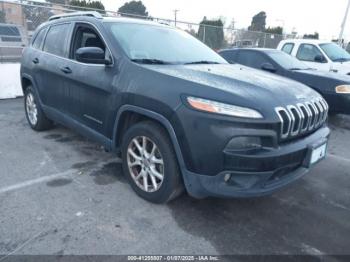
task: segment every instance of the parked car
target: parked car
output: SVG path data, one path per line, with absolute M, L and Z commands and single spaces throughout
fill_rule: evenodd
M 0 61 L 6 61 L 4 62 L 13 61 L 19 61 L 22 54 L 22 49 L 26 46 L 27 42 L 27 40 L 21 26 L 10 24 L 6 24 L 0 23 Z
M 131 185 L 138 195 L 151 202 L 162 203 L 169 201 L 180 194 L 184 187 L 191 196 L 201 198 L 209 196 L 224 197 L 250 197 L 270 194 L 303 176 L 309 169 L 325 157 L 329 132 L 326 122 L 328 109 L 327 103 L 317 92 L 299 83 L 263 72 L 229 64 L 211 49 L 184 31 L 154 22 L 127 18 L 107 18 L 93 12 L 86 12 L 53 17 L 37 29 L 30 46 L 24 50 L 21 69 L 21 76 L 27 120 L 32 129 L 39 131 L 49 129 L 54 121 L 67 126 L 100 143 L 108 150 L 121 153 L 123 170 Z
M 343 113 L 350 114 L 350 76 L 342 75 L 316 70 L 309 67 L 304 63 L 289 55 L 281 51 L 273 49 L 263 49 L 257 48 L 255 49 L 231 49 L 218 51 L 220 52 L 218 53 L 230 63 L 238 63 L 253 68 L 263 70 L 298 81 L 310 87 L 320 93 L 324 97 L 328 104 L 332 113 Z
M 303 39 L 293 39 L 281 41 L 277 48 L 279 50 L 281 50 L 289 54 L 306 63 L 309 67 L 324 71 L 328 71 L 346 75 L 350 75 L 350 54 L 346 52 L 343 48 L 332 42 L 328 42 L 319 40 Z
M 234 43 L 230 46 L 233 48 L 250 48 L 255 46 L 253 40 L 240 40 L 233 42 Z

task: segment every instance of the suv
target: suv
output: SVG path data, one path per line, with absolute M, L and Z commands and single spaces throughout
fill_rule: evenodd
M 124 173 L 137 194 L 147 200 L 156 203 L 164 203 L 176 197 L 185 189 L 192 197 L 203 198 L 208 196 L 227 197 L 249 197 L 269 194 L 298 179 L 325 156 L 329 131 L 326 125 L 328 106 L 319 94 L 306 86 L 293 81 L 237 65 L 231 65 L 205 45 L 185 32 L 168 26 L 148 21 L 125 18 L 104 18 L 96 13 L 85 12 L 53 17 L 37 29 L 30 46 L 23 51 L 21 74 L 26 116 L 30 126 L 35 130 L 40 131 L 50 128 L 54 122 L 67 126 L 100 143 L 108 150 L 121 154 Z
M 17 25 L 0 23 L 0 61 L 10 62 L 14 61 L 18 62 L 22 54 L 22 50 L 27 44 L 27 39 L 21 26 Z
M 344 75 L 350 75 L 350 54 L 338 45 L 332 42 L 323 41 L 319 40 L 307 39 L 291 39 L 289 40 L 284 40 L 279 43 L 277 49 L 285 52 L 291 55 L 304 62 L 310 67 L 323 71 L 332 72 L 338 73 Z

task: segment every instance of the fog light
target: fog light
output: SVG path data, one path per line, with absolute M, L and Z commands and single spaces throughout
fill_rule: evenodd
M 235 150 L 233 151 L 242 150 L 246 150 L 259 149 L 262 147 L 262 143 L 260 137 L 240 136 L 241 137 L 236 137 L 230 140 L 226 147 L 227 150 Z

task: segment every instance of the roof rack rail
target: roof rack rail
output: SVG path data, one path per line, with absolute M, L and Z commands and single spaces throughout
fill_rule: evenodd
M 102 19 L 104 17 L 101 14 L 95 11 L 82 11 L 80 12 L 74 12 L 65 14 L 55 15 L 50 17 L 49 20 L 50 21 L 59 19 L 63 18 L 74 17 L 84 16 L 93 17 L 98 19 Z

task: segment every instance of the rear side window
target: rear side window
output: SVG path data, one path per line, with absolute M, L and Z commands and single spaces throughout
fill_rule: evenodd
M 235 63 L 236 57 L 237 52 L 233 51 L 223 51 L 221 52 L 220 53 L 220 54 L 224 59 L 230 63 Z
M 254 68 L 261 69 L 262 64 L 270 62 L 261 54 L 256 52 L 250 51 L 242 51 L 238 53 L 237 58 L 237 63 L 250 67 Z
M 288 54 L 291 54 L 293 50 L 294 46 L 294 44 L 292 43 L 287 43 L 283 46 L 282 51 Z
M 64 57 L 65 55 L 66 45 L 66 41 L 68 36 L 69 28 L 70 24 L 59 24 L 61 25 L 57 25 L 51 26 L 47 34 L 44 45 L 44 51 L 58 56 Z
M 311 44 L 302 44 L 300 46 L 296 57 L 300 60 L 305 61 L 315 61 L 315 57 L 320 55 L 323 56 L 320 50 L 315 46 Z
M 36 49 L 41 49 L 42 44 L 46 33 L 46 28 L 41 30 L 40 30 L 35 39 L 34 40 L 32 47 Z

